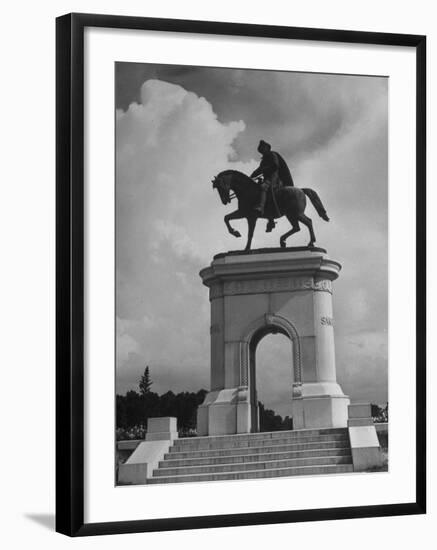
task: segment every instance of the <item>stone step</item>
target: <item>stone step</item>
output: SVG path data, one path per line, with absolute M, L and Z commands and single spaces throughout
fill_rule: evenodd
M 266 432 L 261 432 L 245 434 L 239 434 L 216 436 L 202 436 L 190 438 L 181 438 L 175 441 L 178 445 L 189 445 L 194 442 L 205 443 L 223 441 L 230 442 L 265 439 L 278 439 L 287 438 L 298 439 L 308 437 L 320 436 L 334 434 L 341 434 L 345 435 L 347 432 L 347 428 L 322 428 L 320 429 L 286 430 L 282 431 Z
M 337 449 L 349 447 L 349 440 L 345 438 L 337 440 L 319 441 L 303 443 L 269 444 L 271 445 L 238 447 L 211 449 L 194 449 L 182 451 L 175 449 L 175 447 L 171 447 L 164 457 L 165 460 L 178 459 L 212 457 L 231 456 L 236 455 L 281 452 L 308 451 L 324 449 Z
M 196 440 L 193 438 L 191 443 L 180 444 L 180 440 L 175 440 L 174 445 L 171 447 L 170 452 L 183 452 L 189 450 L 201 450 L 229 448 L 259 447 L 295 443 L 310 443 L 315 442 L 321 444 L 326 441 L 335 441 L 344 442 L 349 440 L 346 432 L 338 434 L 330 434 L 315 436 L 300 437 L 299 439 L 292 437 L 264 438 L 234 439 L 236 440 L 220 439 Z
M 329 456 L 350 456 L 351 451 L 349 446 L 344 448 L 320 449 L 297 451 L 261 453 L 251 454 L 237 454 L 231 455 L 227 454 L 222 456 L 192 457 L 180 459 L 167 458 L 159 463 L 159 468 L 173 468 L 189 466 L 201 466 L 250 462 L 255 462 L 279 460 L 290 459 L 302 459 Z M 173 455 L 166 454 L 166 457 L 172 457 Z
M 353 468 L 352 464 L 339 464 L 337 465 L 303 466 L 272 469 L 253 470 L 245 471 L 225 472 L 217 473 L 168 476 L 164 477 L 160 476 L 147 479 L 147 484 L 166 483 L 171 483 L 234 480 L 285 477 L 305 475 L 339 474 L 353 472 Z
M 303 466 L 319 466 L 326 465 L 351 464 L 351 454 L 342 456 L 325 456 L 309 458 L 301 458 L 253 462 L 246 462 L 199 466 L 189 466 L 159 469 L 154 470 L 153 477 L 157 476 L 190 475 L 194 474 L 219 473 L 239 471 L 252 471 L 268 469 L 269 470 Z

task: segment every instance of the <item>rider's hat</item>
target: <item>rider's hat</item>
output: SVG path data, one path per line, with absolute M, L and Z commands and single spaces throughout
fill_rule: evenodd
M 271 145 L 263 140 L 260 140 L 258 147 L 258 152 L 262 152 L 259 150 L 265 147 L 266 147 L 270 150 L 271 149 Z

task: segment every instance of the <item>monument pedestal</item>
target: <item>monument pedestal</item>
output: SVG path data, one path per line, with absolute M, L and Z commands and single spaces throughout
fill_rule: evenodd
M 347 414 L 350 401 L 348 397 L 344 395 L 339 385 L 331 383 L 304 383 L 302 386 L 302 396 L 294 395 L 292 399 L 292 413 L 294 429 L 311 428 L 342 427 L 346 427 L 348 418 Z
M 334 337 L 332 306 L 332 281 L 338 277 L 341 265 L 329 258 L 323 249 L 294 248 L 290 249 L 265 249 L 246 252 L 232 252 L 215 256 L 211 265 L 199 272 L 203 282 L 210 290 L 211 316 L 211 390 L 198 410 L 198 435 L 219 435 L 255 432 L 259 430 L 256 384 L 256 348 L 260 340 L 269 333 L 282 333 L 292 341 L 292 351 L 290 355 L 290 396 L 294 429 L 309 428 L 346 427 L 349 399 L 343 393 L 336 380 Z

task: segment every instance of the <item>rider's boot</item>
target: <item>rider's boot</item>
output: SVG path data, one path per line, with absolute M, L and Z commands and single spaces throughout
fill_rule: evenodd
M 269 218 L 266 228 L 266 232 L 268 233 L 272 231 L 275 228 L 276 224 L 274 218 Z

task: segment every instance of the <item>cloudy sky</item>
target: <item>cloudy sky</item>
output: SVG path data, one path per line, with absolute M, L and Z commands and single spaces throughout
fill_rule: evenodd
M 328 249 L 329 255 L 344 266 L 334 289 L 334 308 L 338 381 L 353 400 L 387 401 L 387 212 L 388 146 L 387 137 L 388 83 L 387 78 L 120 63 L 116 65 L 116 147 L 117 393 L 135 389 L 146 364 L 150 366 L 154 392 L 193 390 L 209 387 L 209 295 L 198 274 L 217 252 L 244 248 L 244 240 L 234 238 L 226 232 L 222 217 L 235 206 L 224 207 L 210 185 L 214 174 L 231 167 L 248 173 L 260 163 L 256 148 L 260 138 L 269 141 L 287 160 L 297 187 L 313 187 L 320 195 L 332 221 L 324 223 L 310 205 L 306 212 L 314 221 L 318 245 Z M 260 398 L 283 415 L 288 411 L 289 344 L 283 337 L 270 335 L 261 342 L 256 356 Z M 288 222 L 281 221 L 274 232 L 266 235 L 263 222 L 257 227 L 253 247 L 277 246 L 280 234 L 288 230 Z M 288 246 L 307 245 L 309 235 L 304 230 L 289 239 Z M 235 222 L 236 227 L 246 234 L 245 222 Z

